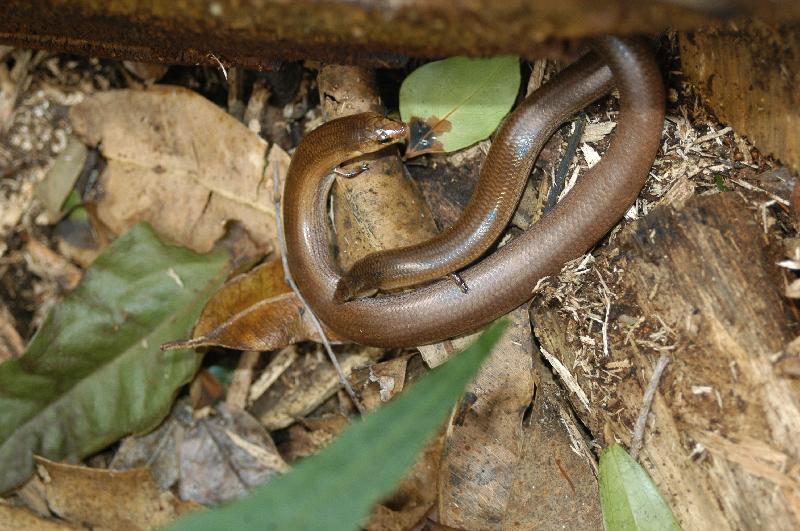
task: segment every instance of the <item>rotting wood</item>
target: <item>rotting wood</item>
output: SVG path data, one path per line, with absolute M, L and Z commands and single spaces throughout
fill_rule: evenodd
M 408 245 L 425 240 L 436 234 L 436 227 L 429 210 L 418 191 L 407 177 L 397 149 L 393 147 L 370 156 L 367 169 L 354 177 L 337 177 L 333 192 L 333 220 L 340 252 L 339 259 L 341 267 L 348 268 L 357 260 L 370 252 Z M 319 71 L 318 82 L 323 117 L 327 120 L 363 112 L 385 112 L 378 94 L 374 71 L 365 68 L 339 65 L 326 65 Z
M 800 89 L 800 25 L 771 26 L 754 20 L 748 23 L 731 23 L 707 30 L 680 34 L 680 52 L 683 71 L 698 87 L 702 95 L 721 121 L 730 124 L 740 134 L 746 136 L 762 151 L 773 155 L 796 170 L 800 170 L 800 143 L 797 138 L 797 132 L 800 127 Z
M 489 55 L 512 53 L 523 55 L 559 55 L 575 46 L 574 38 L 605 33 L 659 33 L 668 28 L 690 29 L 732 17 L 759 16 L 783 20 L 800 19 L 800 1 L 782 2 L 779 9 L 769 2 L 755 0 L 656 0 L 645 2 L 630 0 L 503 0 L 451 0 L 431 1 L 309 0 L 224 0 L 179 2 L 143 0 L 4 0 L 0 5 L 0 42 L 28 48 L 44 48 L 93 56 L 173 64 L 215 64 L 219 62 L 254 68 L 275 68 L 283 61 L 310 59 L 378 65 L 399 64 L 406 56 Z
M 588 329 L 560 311 L 556 295 L 568 286 L 545 290 L 532 311 L 541 345 L 568 367 L 590 401 L 588 410 L 572 395 L 573 407 L 593 434 L 606 444 L 618 440 L 629 443 L 645 389 L 660 352 L 667 352 L 671 360 L 659 386 L 645 434 L 641 460 L 686 529 L 757 529 L 769 522 L 770 529 L 798 529 L 800 522 L 800 380 L 783 377 L 772 362 L 794 336 L 773 254 L 758 217 L 735 192 L 690 199 L 680 211 L 661 207 L 618 235 L 615 246 L 598 254 L 595 267 L 608 286 L 611 303 L 607 328 L 609 357 L 603 355 L 604 348 L 584 349 L 584 344 L 602 343 L 602 325 L 596 322 Z

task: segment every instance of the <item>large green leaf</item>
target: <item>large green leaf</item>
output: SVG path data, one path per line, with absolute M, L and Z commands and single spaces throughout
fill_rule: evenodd
M 411 125 L 411 137 L 407 151 L 409 157 L 428 152 L 450 152 L 461 149 L 486 138 L 493 132 L 514 103 L 520 86 L 520 72 L 519 59 L 515 56 L 503 56 L 489 59 L 471 59 L 459 57 L 429 63 L 412 72 L 402 83 L 399 99 L 401 118 Z
M 144 431 L 156 424 L 167 414 L 177 389 L 191 378 L 199 363 L 199 356 L 191 350 L 160 352 L 159 345 L 168 340 L 186 336 L 207 299 L 222 282 L 227 256 L 223 251 L 201 256 L 182 248 L 163 245 L 148 225 L 138 225 L 107 248 L 87 271 L 81 284 L 50 313 L 23 356 L 0 365 L 0 492 L 8 490 L 26 479 L 32 471 L 32 453 L 54 459 L 79 458 L 97 451 L 128 433 Z
M 502 334 L 507 323 L 500 322 L 493 325 L 468 348 L 445 364 L 434 370 L 401 396 L 346 430 L 338 439 L 318 454 L 303 461 L 291 472 L 257 489 L 247 498 L 214 511 L 191 515 L 172 526 L 172 530 L 261 529 L 302 531 L 324 529 L 330 531 L 356 529 L 368 513 L 372 505 L 388 494 L 414 462 L 417 455 L 450 411 L 454 403 Z
M 607 531 L 668 531 L 681 530 L 669 507 L 644 469 L 618 444 L 613 444 L 602 453 L 599 466 L 599 487 L 604 524 Z

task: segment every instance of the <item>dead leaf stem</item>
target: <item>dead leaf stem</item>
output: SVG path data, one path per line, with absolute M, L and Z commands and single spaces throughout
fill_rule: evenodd
M 328 356 L 336 371 L 342 385 L 360 414 L 364 414 L 365 410 L 345 374 L 334 352 L 319 320 L 300 292 L 291 275 L 286 257 L 287 253 L 282 217 L 281 204 L 280 176 L 278 167 L 276 165 L 273 177 L 273 198 L 275 206 L 277 234 L 281 255 L 281 259 L 284 271 L 284 276 L 287 283 L 292 289 L 307 312 L 320 337 Z

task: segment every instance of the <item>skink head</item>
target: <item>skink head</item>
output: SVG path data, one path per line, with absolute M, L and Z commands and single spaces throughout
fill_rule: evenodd
M 406 124 L 375 113 L 364 113 L 364 126 L 361 131 L 362 139 L 362 153 L 369 153 L 377 151 L 387 146 L 398 143 L 406 139 L 408 132 L 408 128 Z

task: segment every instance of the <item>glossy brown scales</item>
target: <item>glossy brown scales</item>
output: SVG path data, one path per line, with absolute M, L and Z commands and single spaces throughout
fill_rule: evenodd
M 593 53 L 564 70 L 554 79 L 526 98 L 501 126 L 481 170 L 481 174 L 474 191 L 463 213 L 456 223 L 429 240 L 414 245 L 372 253 L 357 261 L 342 278 L 337 286 L 336 299 L 341 302 L 377 291 L 406 287 L 439 279 L 464 268 L 479 258 L 497 241 L 513 215 L 535 161 L 544 144 L 560 125 L 569 119 L 578 111 L 611 89 L 611 73 Z M 592 79 L 587 82 L 580 82 L 587 72 L 591 72 Z
M 317 135 L 306 137 L 304 144 L 314 138 L 332 152 L 324 154 L 321 149 L 298 150 L 291 164 L 284 197 L 284 218 L 289 267 L 302 294 L 320 319 L 340 336 L 365 344 L 390 347 L 423 345 L 473 331 L 526 302 L 540 278 L 557 273 L 564 263 L 585 253 L 621 219 L 644 185 L 660 144 L 664 112 L 664 89 L 659 70 L 645 41 L 602 36 L 592 46 L 611 71 L 620 95 L 620 112 L 611 145 L 601 161 L 584 176 L 549 214 L 513 240 L 460 273 L 470 289 L 467 294 L 447 279 L 408 292 L 387 294 L 340 303 L 333 296 L 341 276 L 329 246 L 325 204 L 332 180 L 328 175 L 336 164 L 344 162 L 351 146 L 364 140 L 353 127 L 325 124 Z M 551 116 L 562 118 L 584 103 L 585 95 L 603 91 L 608 79 L 597 66 L 584 63 L 573 80 L 548 98 L 548 104 L 558 109 Z M 514 150 L 523 150 L 547 139 L 540 130 L 538 142 L 516 143 Z M 505 145 L 496 138 L 492 151 Z M 505 140 L 517 142 L 516 136 Z

